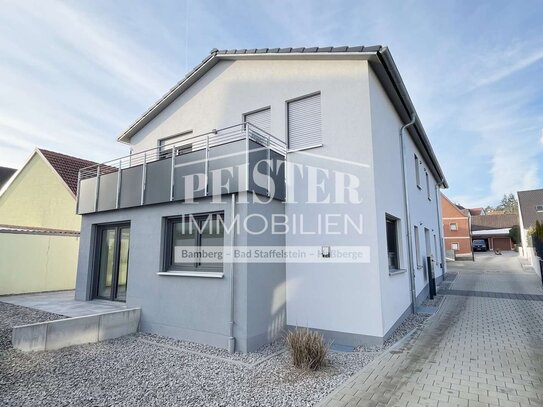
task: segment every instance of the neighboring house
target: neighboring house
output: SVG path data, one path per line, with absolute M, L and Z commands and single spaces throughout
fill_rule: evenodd
M 448 187 L 429 141 L 387 47 L 303 48 L 214 51 L 119 137 L 119 141 L 130 145 L 133 155 L 81 170 L 77 212 L 82 214 L 81 240 L 75 299 L 90 300 L 96 298 L 124 301 L 131 307 L 142 307 L 140 330 L 242 351 L 251 351 L 283 334 L 285 328 L 300 325 L 316 329 L 339 344 L 382 343 L 402 320 L 428 295 L 433 274 L 438 282 L 444 273 L 439 187 Z M 278 221 L 286 223 L 275 230 Z
M 471 232 L 470 221 L 470 211 L 453 203 L 443 194 L 441 194 L 442 219 L 443 223 L 445 250 L 450 251 L 450 250 L 454 251 L 455 255 L 463 256 L 468 255 L 472 256 Z
M 5 167 L 0 167 L 0 190 L 8 181 L 11 177 L 16 171 L 16 169 Z
M 471 216 L 475 216 L 486 215 L 484 208 L 480 207 L 482 208 L 472 208 L 468 209 L 469 212 Z
M 10 294 L 71 289 L 75 288 L 75 282 L 81 218 L 75 212 L 78 170 L 93 163 L 93 162 L 42 149 L 36 149 L 27 161 L 0 191 L 0 294 Z
M 513 226 L 519 225 L 519 218 L 517 214 L 493 214 L 488 215 L 472 216 L 471 219 L 471 232 L 473 240 L 484 240 L 488 249 L 491 250 L 509 251 L 514 249 L 514 244 L 510 236 L 510 231 Z
M 518 191 L 517 193 L 519 208 L 519 217 L 522 245 L 522 255 L 530 259 L 533 267 L 535 264 L 535 254 L 533 250 L 531 237 L 528 234 L 528 230 L 535 225 L 536 221 L 543 222 L 543 189 L 536 189 L 538 190 Z

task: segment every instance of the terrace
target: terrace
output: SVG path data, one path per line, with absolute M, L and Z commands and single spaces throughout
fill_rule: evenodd
M 85 214 L 176 201 L 183 201 L 197 198 L 248 191 L 280 200 L 285 200 L 285 169 L 286 143 L 248 122 L 236 125 L 183 139 L 170 144 L 162 145 L 121 158 L 81 169 L 79 173 L 77 203 L 77 214 Z

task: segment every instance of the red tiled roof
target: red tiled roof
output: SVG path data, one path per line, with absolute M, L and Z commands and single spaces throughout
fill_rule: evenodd
M 39 149 L 39 150 L 68 186 L 73 193 L 76 194 L 77 190 L 78 173 L 80 169 L 89 166 L 96 165 L 97 163 L 87 160 L 51 151 L 43 149 Z
M 478 216 L 482 215 L 484 208 L 470 208 L 469 211 L 472 216 Z

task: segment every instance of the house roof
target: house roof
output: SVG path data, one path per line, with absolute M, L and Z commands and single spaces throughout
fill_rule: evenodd
M 481 230 L 478 230 L 472 231 L 472 236 L 509 236 L 510 228 L 504 228 L 502 229 Z
M 95 162 L 71 156 L 64 154 L 43 149 L 37 149 L 49 163 L 62 179 L 75 196 L 77 192 L 78 175 L 79 169 L 97 164 Z
M 484 208 L 471 208 L 470 207 L 469 212 L 472 216 L 480 216 L 484 212 Z
M 539 212 L 536 208 L 537 205 L 543 205 L 543 189 L 538 189 L 536 190 L 520 191 L 517 193 L 518 197 L 518 201 L 520 209 L 520 213 L 522 217 L 523 227 L 527 229 L 535 224 L 536 220 L 543 222 L 543 212 Z
M 471 216 L 471 227 L 472 231 L 492 230 L 503 229 L 508 228 L 509 229 L 514 226 L 519 224 L 519 216 L 516 214 L 506 214 L 494 215 L 489 215 Z
M 79 236 L 80 232 L 76 230 L 69 230 L 48 228 L 38 227 L 25 226 L 9 225 L 0 225 L 0 233 L 28 234 L 52 235 L 71 236 Z
M 16 169 L 5 167 L 0 167 L 0 188 L 7 182 L 16 171 Z
M 431 145 L 398 70 L 388 48 L 380 45 L 374 46 L 359 46 L 278 48 L 211 50 L 210 54 L 143 114 L 118 137 L 118 141 L 128 143 L 131 137 L 139 131 L 153 119 L 173 101 L 221 60 L 256 59 L 282 59 L 286 58 L 299 59 L 359 59 L 368 61 L 376 74 L 404 123 L 409 123 L 414 115 L 416 118 L 414 126 L 408 130 L 417 146 L 428 163 L 433 174 L 445 189 L 448 185 Z

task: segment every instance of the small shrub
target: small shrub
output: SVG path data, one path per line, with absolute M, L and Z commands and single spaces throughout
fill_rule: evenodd
M 294 365 L 295 367 L 304 369 L 317 370 L 322 366 L 328 351 L 328 347 L 322 335 L 315 331 L 311 331 L 307 328 L 297 328 L 288 332 L 286 338 L 286 343 Z

